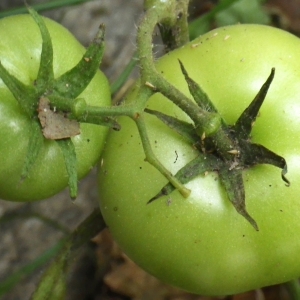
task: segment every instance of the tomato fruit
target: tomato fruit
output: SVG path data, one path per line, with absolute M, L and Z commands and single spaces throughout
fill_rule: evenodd
M 36 161 L 27 178 L 21 181 L 20 177 L 26 156 L 29 138 L 31 134 L 31 118 L 26 115 L 12 94 L 1 79 L 0 84 L 0 151 L 1 155 L 0 164 L 0 198 L 15 201 L 30 201 L 43 199 L 52 196 L 67 186 L 68 182 L 68 176 L 65 166 L 62 151 L 55 141 L 45 139 Z M 34 85 L 39 69 L 42 45 L 41 31 L 29 14 L 8 17 L 0 20 L 0 58 L 1 62 L 8 72 L 27 85 Z M 50 19 L 44 18 L 52 40 L 53 50 L 53 68 L 54 78 L 59 77 L 77 64 L 85 52 L 84 48 L 67 29 Z M 80 124 L 81 133 L 72 138 L 76 153 L 78 178 L 85 176 L 96 163 L 102 150 L 107 132 L 107 127 L 88 124 Z M 84 98 L 89 105 L 100 106 L 110 106 L 110 91 L 108 81 L 102 72 L 98 71 L 88 86 L 78 97 Z
M 200 175 L 185 185 L 191 190 L 191 195 L 185 200 L 177 190 L 147 205 L 148 201 L 157 194 L 167 181 L 154 167 L 146 162 L 139 135 L 134 122 L 129 118 L 124 117 L 119 119 L 122 129 L 120 133 L 110 132 L 103 155 L 99 177 L 100 207 L 105 220 L 114 238 L 129 257 L 151 274 L 168 283 L 193 293 L 205 295 L 228 295 L 288 281 L 300 275 L 300 203 L 299 199 L 300 191 L 300 117 L 300 61 L 299 56 L 300 40 L 287 32 L 263 25 L 236 25 L 216 29 L 161 58 L 156 64 L 159 72 L 186 95 L 190 96 L 186 82 L 180 70 L 178 59 L 182 62 L 191 78 L 203 88 L 228 124 L 234 124 L 239 116 L 254 98 L 273 67 L 276 69 L 275 77 L 252 131 L 252 141 L 263 145 L 286 159 L 288 170 L 287 176 L 292 183 L 288 188 L 280 178 L 280 169 L 270 165 L 259 165 L 243 170 L 247 209 L 259 225 L 259 231 L 255 231 L 251 225 L 235 211 L 219 181 L 217 172 Z M 197 155 L 197 151 L 179 135 L 165 125 L 153 115 L 146 115 L 147 127 L 153 150 L 158 159 L 174 174 Z M 186 121 L 190 120 L 186 114 L 160 94 L 156 93 L 149 100 L 149 107 Z M 132 101 L 136 95 L 134 90 L 128 97 L 127 102 Z

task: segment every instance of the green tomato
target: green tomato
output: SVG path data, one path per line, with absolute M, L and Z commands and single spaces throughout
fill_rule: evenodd
M 67 186 L 68 182 L 68 177 L 61 149 L 55 141 L 44 139 L 44 144 L 38 158 L 29 175 L 25 180 L 21 181 L 20 176 L 26 155 L 29 138 L 31 134 L 30 120 L 1 79 L 0 84 L 0 151 L 1 155 L 0 162 L 0 198 L 15 201 L 30 201 L 42 199 L 52 196 Z M 41 34 L 37 25 L 29 15 L 19 15 L 5 18 L 0 20 L 0 60 L 6 69 L 26 85 L 33 84 L 38 74 L 42 43 Z M 52 38 L 54 57 L 53 67 L 54 71 L 54 78 L 58 77 L 76 65 L 85 51 L 84 47 L 75 39 L 69 31 L 54 21 L 45 18 L 44 20 Z M 107 132 L 107 127 L 85 124 L 81 124 L 81 134 L 72 138 L 76 150 L 78 179 L 84 177 L 99 159 Z M 110 91 L 108 81 L 100 70 L 79 97 L 85 99 L 88 104 L 97 106 L 110 105 Z
M 227 295 L 285 282 L 300 276 L 300 171 L 300 61 L 299 56 L 300 40 L 287 32 L 263 25 L 236 25 L 217 29 L 166 55 L 158 61 L 157 68 L 173 85 L 189 96 L 188 88 L 178 64 L 179 58 L 191 77 L 203 88 L 227 123 L 232 125 L 253 99 L 268 76 L 272 67 L 276 68 L 275 77 L 252 131 L 252 141 L 263 145 L 286 159 L 288 167 L 288 177 L 291 182 L 290 188 L 280 178 L 280 169 L 269 165 L 259 165 L 243 171 L 247 209 L 260 228 L 257 232 L 244 218 L 235 211 L 218 179 L 218 173 L 212 172 L 199 176 L 185 185 L 191 190 L 191 195 L 185 200 L 177 190 L 147 205 L 148 201 L 157 194 L 167 181 L 155 168 L 146 162 L 138 132 L 132 120 L 124 117 L 119 120 L 122 127 L 120 134 L 112 132 L 109 136 L 103 156 L 99 179 L 100 205 L 103 216 L 116 241 L 130 258 L 151 274 L 168 283 L 193 293 L 205 295 Z M 197 155 L 197 151 L 179 135 L 168 128 L 154 116 L 147 114 L 146 121 L 153 150 L 160 161 L 174 174 Z M 149 101 L 149 107 L 187 121 L 188 117 L 170 101 L 157 92 Z M 134 91 L 127 99 L 131 102 L 135 95 Z

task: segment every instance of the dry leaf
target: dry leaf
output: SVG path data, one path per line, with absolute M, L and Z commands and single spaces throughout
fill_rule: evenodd
M 38 116 L 40 123 L 42 127 L 42 131 L 45 138 L 53 140 L 68 138 L 75 136 L 80 134 L 80 124 L 75 120 L 71 120 L 66 117 L 64 113 L 58 112 L 53 111 L 50 107 L 50 103 L 49 99 L 45 97 L 41 97 L 39 102 L 38 111 Z
M 215 298 L 217 297 L 206 297 L 193 295 L 176 288 L 163 283 L 140 268 L 124 254 L 113 240 L 108 230 L 105 230 L 94 239 L 93 242 L 97 243 L 102 252 L 106 252 L 109 248 L 111 252 L 110 257 L 110 263 L 111 267 L 109 272 L 104 277 L 105 284 L 115 293 L 129 297 L 133 300 L 166 300 L 164 299 L 173 300 L 204 300 L 223 299 L 223 297 Z M 98 256 L 100 256 L 100 261 L 104 255 L 98 252 Z M 107 247 L 103 245 L 107 243 Z

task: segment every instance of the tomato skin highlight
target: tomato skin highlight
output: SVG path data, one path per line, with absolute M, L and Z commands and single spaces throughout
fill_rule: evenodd
M 300 190 L 300 126 L 299 122 L 300 102 L 300 61 L 299 56 L 300 40 L 289 33 L 271 27 L 258 25 L 236 25 L 217 29 L 166 55 L 158 61 L 157 68 L 173 85 L 189 96 L 188 89 L 177 60 L 182 61 L 191 78 L 201 85 L 227 123 L 233 125 L 241 113 L 253 99 L 274 66 L 277 72 L 252 132 L 252 141 L 261 144 L 285 158 L 288 166 L 287 176 L 291 182 L 290 188 L 281 180 L 280 169 L 269 165 L 260 165 L 243 171 L 247 209 L 256 221 L 260 230 L 256 232 L 247 221 L 235 211 L 218 179 L 218 174 L 214 172 L 200 176 L 185 185 L 192 191 L 186 200 L 176 191 L 147 205 L 148 201 L 168 182 L 156 169 L 146 162 L 138 132 L 133 121 L 125 117 L 118 119 L 123 129 L 119 132 L 110 132 L 103 155 L 99 175 L 99 204 L 106 223 L 115 239 L 127 255 L 148 272 L 165 282 L 193 293 L 204 295 L 230 295 L 288 281 L 300 276 L 300 204 L 299 200 Z M 168 128 L 152 115 L 146 115 L 148 130 L 154 153 L 173 174 L 197 155 L 196 150 L 181 137 Z M 184 120 L 190 119 L 161 94 L 155 94 L 149 101 L 149 107 Z M 132 101 L 136 95 L 134 90 L 128 97 L 127 101 Z
M 43 147 L 36 162 L 29 175 L 25 180 L 21 181 L 20 176 L 25 160 L 29 136 L 31 135 L 30 120 L 22 110 L 18 103 L 0 79 L 0 151 L 1 155 L 0 164 L 0 198 L 13 201 L 31 201 L 44 199 L 56 194 L 68 185 L 68 178 L 62 153 L 56 142 L 45 139 Z M 0 20 L 0 61 L 6 69 L 26 85 L 33 85 L 38 73 L 42 43 L 41 34 L 37 25 L 30 15 L 18 15 L 5 18 Z M 52 38 L 54 59 L 53 63 L 54 77 L 56 78 L 75 66 L 85 52 L 84 48 L 67 29 L 49 19 L 43 18 Z M 106 127 L 88 124 L 81 124 L 81 134 L 72 138 L 76 151 L 78 161 L 77 166 L 78 178 L 84 177 L 93 167 L 97 162 L 101 153 L 108 130 Z M 109 106 L 111 102 L 109 83 L 104 75 L 100 70 L 79 97 L 84 98 L 88 104 L 98 106 Z

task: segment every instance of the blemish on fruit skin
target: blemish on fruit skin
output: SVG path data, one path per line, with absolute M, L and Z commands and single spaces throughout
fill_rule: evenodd
M 134 118 L 135 120 L 139 119 L 140 115 L 139 113 L 135 113 Z
M 191 48 L 196 48 L 202 43 L 200 42 L 200 43 L 193 44 L 192 43 Z
M 226 35 L 224 38 L 224 41 L 228 40 L 230 37 L 230 35 Z
M 172 203 L 172 199 L 169 197 L 166 202 L 167 206 L 170 206 Z

